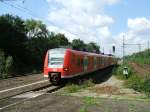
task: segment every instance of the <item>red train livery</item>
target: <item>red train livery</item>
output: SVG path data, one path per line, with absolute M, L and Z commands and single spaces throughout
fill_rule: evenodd
M 112 56 L 104 55 L 93 53 L 86 52 L 73 50 L 72 49 L 58 48 L 54 48 L 56 49 L 51 49 L 47 51 L 45 58 L 44 67 L 44 77 L 48 77 L 51 83 L 52 82 L 54 84 L 58 84 L 62 79 L 67 78 L 71 78 L 76 76 L 81 75 L 92 72 L 97 70 L 102 69 L 115 64 L 115 60 Z

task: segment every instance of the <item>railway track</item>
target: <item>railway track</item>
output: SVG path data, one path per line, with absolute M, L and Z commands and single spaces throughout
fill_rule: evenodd
M 1 99 L 0 102 L 0 111 L 7 108 L 21 103 L 29 100 L 33 98 L 35 98 L 41 95 L 47 94 L 51 94 L 51 93 L 55 92 L 65 86 L 63 85 L 55 86 L 51 84 L 48 84 L 48 85 L 34 89 L 30 91 L 21 93 L 16 95 L 11 96 L 6 98 Z
M 35 82 L 22 85 L 9 88 L 1 90 L 0 91 L 0 99 L 3 99 L 8 97 L 13 96 L 17 94 L 20 94 L 25 92 L 30 91 L 37 88 L 43 87 L 49 84 L 49 81 L 47 80 L 40 80 L 42 81 L 37 81 Z

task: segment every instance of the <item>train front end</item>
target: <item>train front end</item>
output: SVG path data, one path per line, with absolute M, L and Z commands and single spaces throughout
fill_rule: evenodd
M 48 51 L 45 58 L 44 69 L 44 76 L 49 78 L 50 82 L 54 84 L 59 84 L 61 81 L 61 77 L 65 75 L 66 73 L 67 75 L 67 69 L 68 68 L 64 67 L 65 60 L 63 59 L 65 59 L 66 49 L 62 48 L 55 48 L 57 49 L 52 49 Z

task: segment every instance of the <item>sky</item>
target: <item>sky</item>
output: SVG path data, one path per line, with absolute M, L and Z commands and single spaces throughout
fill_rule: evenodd
M 150 0 L 7 0 L 4 2 L 0 2 L 0 15 L 8 13 L 19 16 L 24 19 L 34 19 L 43 21 L 43 23 L 47 25 L 47 28 L 51 31 L 58 33 L 62 33 L 71 41 L 78 38 L 82 40 L 86 43 L 95 42 L 100 46 L 102 52 L 103 48 L 105 53 L 112 53 L 112 46 L 115 45 L 116 49 L 115 55 L 121 57 L 122 55 L 122 50 L 123 36 L 125 39 L 125 44 L 131 44 L 129 45 L 125 45 L 125 54 L 128 55 L 146 49 L 148 45 L 148 40 L 150 40 L 150 13 L 149 15 L 150 10 L 149 3 L 150 5 Z

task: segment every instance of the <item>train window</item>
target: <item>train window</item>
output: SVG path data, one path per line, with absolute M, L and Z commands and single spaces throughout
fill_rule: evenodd
M 53 50 L 49 50 L 48 55 L 48 66 L 58 67 L 62 67 L 62 66 L 64 62 L 65 49 L 51 49 Z
M 87 67 L 88 63 L 88 58 L 85 58 L 84 61 L 84 65 L 86 65 Z
M 61 57 L 55 58 L 57 57 L 51 57 L 49 60 L 49 64 L 52 65 L 62 65 L 64 60 L 65 59 Z

